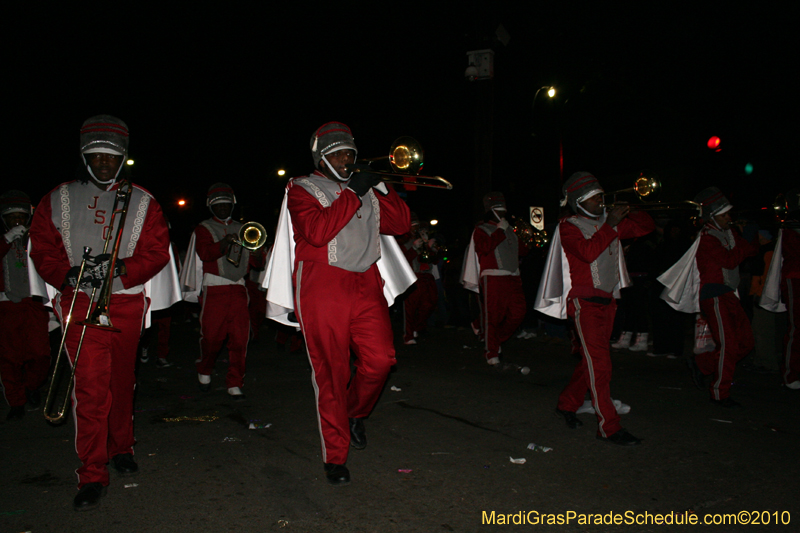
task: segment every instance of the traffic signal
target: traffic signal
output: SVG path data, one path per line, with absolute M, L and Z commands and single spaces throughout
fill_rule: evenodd
M 707 147 L 712 150 L 716 151 L 720 151 L 720 145 L 721 141 L 719 137 L 715 136 L 713 136 L 708 139 L 707 143 Z

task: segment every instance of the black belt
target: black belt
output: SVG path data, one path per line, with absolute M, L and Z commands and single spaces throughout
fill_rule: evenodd
M 608 305 L 612 302 L 612 298 L 610 298 L 595 296 L 596 297 L 582 298 L 579 299 L 586 301 L 603 305 Z

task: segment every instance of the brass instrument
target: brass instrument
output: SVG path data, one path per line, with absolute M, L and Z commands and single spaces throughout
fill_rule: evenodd
M 439 176 L 432 176 L 418 175 L 424 166 L 423 151 L 421 146 L 413 137 L 404 136 L 397 139 L 391 147 L 389 155 L 375 158 L 361 159 L 368 162 L 388 159 L 393 172 L 381 171 L 369 171 L 381 176 L 382 182 L 404 185 L 437 188 L 450 190 L 454 187 L 449 181 Z M 348 166 L 348 170 L 355 172 L 363 172 L 364 170 Z
M 234 267 L 238 267 L 240 263 L 244 248 L 253 251 L 262 247 L 265 243 L 267 239 L 267 233 L 263 225 L 257 222 L 249 222 L 242 225 L 235 240 L 229 246 L 226 258 Z
M 608 211 L 623 203 L 630 206 L 632 210 L 656 211 L 677 210 L 693 210 L 700 211 L 701 207 L 699 203 L 689 200 L 673 203 L 666 203 L 656 202 L 649 204 L 628 204 L 625 202 L 617 202 L 617 195 L 624 193 L 634 192 L 642 202 L 654 201 L 660 193 L 661 189 L 661 184 L 657 177 L 646 175 L 648 174 L 643 171 L 635 181 L 633 187 L 619 190 L 603 194 L 604 206 Z M 611 202 L 606 202 L 606 196 L 611 196 Z
M 114 272 L 120 248 L 120 243 L 133 188 L 129 181 L 123 179 L 118 187 L 102 253 L 107 254 L 112 237 L 114 237 L 114 248 L 110 258 L 106 277 L 103 281 L 97 303 L 92 309 L 92 304 L 97 294 L 97 287 L 92 288 L 85 319 L 75 324 L 83 326 L 74 358 L 64 399 L 60 409 L 53 413 L 60 376 L 61 359 L 72 320 L 72 313 L 80 290 L 80 285 L 87 261 L 90 257 L 91 248 L 85 248 L 68 314 L 62 325 L 63 332 L 51 379 L 50 386 L 43 410 L 44 417 L 51 423 L 60 422 L 65 418 L 75 380 L 75 373 L 79 359 L 87 327 L 97 328 L 115 332 L 121 331 L 112 325 L 108 310 L 108 306 L 112 292 Z M 118 224 L 115 235 L 115 224 Z
M 523 218 L 512 216 L 512 228 L 518 239 L 528 248 L 543 248 L 550 241 L 546 231 L 535 228 Z

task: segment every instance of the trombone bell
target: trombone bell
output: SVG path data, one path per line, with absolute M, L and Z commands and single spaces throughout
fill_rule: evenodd
M 390 149 L 389 155 L 376 158 L 362 158 L 362 160 L 370 162 L 382 159 L 388 159 L 393 172 L 379 171 L 373 173 L 380 175 L 382 180 L 386 183 L 446 189 L 449 190 L 453 188 L 452 184 L 444 178 L 437 176 L 430 176 L 418 175 L 424 165 L 423 149 L 418 141 L 408 136 L 402 136 L 395 140 Z M 357 169 L 353 172 L 362 171 Z
M 422 169 L 424 165 L 423 152 L 420 144 L 413 138 L 408 136 L 404 136 L 397 139 L 393 144 L 390 150 L 389 158 L 391 167 L 397 172 L 401 174 L 410 174 L 417 175 Z

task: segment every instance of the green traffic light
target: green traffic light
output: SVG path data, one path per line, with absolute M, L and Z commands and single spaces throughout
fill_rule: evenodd
M 745 166 L 744 171 L 746 175 L 751 175 L 753 172 L 754 168 L 752 164 L 748 162 Z

